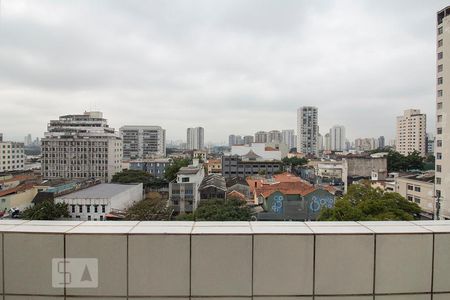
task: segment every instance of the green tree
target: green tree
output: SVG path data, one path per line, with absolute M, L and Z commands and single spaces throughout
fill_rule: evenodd
M 125 170 L 115 174 L 112 179 L 112 182 L 115 183 L 127 184 L 132 183 L 143 183 L 144 187 L 151 188 L 159 188 L 167 186 L 168 184 L 166 180 L 160 178 L 156 178 L 152 175 L 144 171 L 140 170 Z
M 54 203 L 53 200 L 46 200 L 42 202 L 24 210 L 21 215 L 22 219 L 33 220 L 54 220 L 62 218 L 68 218 L 69 216 L 68 208 L 68 204 L 64 203 Z
M 249 208 L 243 200 L 237 199 L 232 198 L 227 200 L 218 199 L 214 199 L 204 200 L 200 203 L 197 209 L 194 213 L 190 214 L 186 214 L 178 216 L 177 220 L 207 221 L 249 221 L 251 217 L 251 212 Z
M 170 166 L 166 169 L 164 177 L 169 182 L 175 179 L 176 179 L 177 174 L 181 167 L 185 167 L 189 165 L 191 162 L 191 160 L 187 159 L 175 159 Z
M 304 158 L 291 157 L 291 158 L 286 157 L 282 159 L 282 161 L 285 166 L 296 167 L 305 165 L 308 163 L 308 159 Z
M 147 198 L 143 200 L 136 203 L 129 208 L 127 210 L 125 218 L 127 220 L 141 221 L 158 220 L 170 220 L 172 213 L 172 208 L 167 205 L 167 199 L 163 199 L 161 196 L 157 198 Z
M 414 170 L 424 170 L 425 165 L 423 156 L 421 157 L 420 153 L 416 151 L 409 153 L 406 157 L 398 152 L 391 149 L 387 151 L 383 151 L 384 149 L 375 150 L 370 153 L 388 152 L 387 159 L 387 164 L 388 172 L 394 172 Z
M 412 220 L 418 217 L 421 210 L 419 206 L 415 203 L 408 201 L 398 193 L 386 192 L 378 188 L 376 189 L 364 184 L 356 184 L 350 186 L 346 195 L 336 201 L 334 208 L 328 208 L 322 209 L 319 218 L 322 221 L 375 221 L 398 220 Z

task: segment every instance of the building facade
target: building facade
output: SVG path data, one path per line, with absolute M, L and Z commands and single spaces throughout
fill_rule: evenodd
M 377 147 L 377 141 L 373 138 L 358 138 L 356 139 L 355 140 L 355 150 L 360 151 L 368 151 L 375 150 Z
M 404 116 L 397 116 L 396 146 L 396 150 L 403 155 L 407 155 L 415 151 L 419 152 L 422 157 L 426 156 L 426 115 L 422 113 L 417 109 L 410 109 L 405 111 L 404 112 Z
M 187 131 L 187 149 L 190 150 L 200 150 L 204 148 L 204 128 L 202 127 L 197 127 L 195 128 L 188 128 Z
M 23 143 L 0 141 L 0 172 L 7 172 L 11 171 L 24 170 L 25 160 L 24 147 Z
M 416 174 L 400 177 L 395 178 L 395 191 L 404 197 L 410 202 L 414 202 L 419 205 L 423 213 L 423 215 L 429 219 L 433 219 L 435 212 L 434 184 L 434 174 Z
M 437 13 L 437 24 L 436 32 L 437 36 L 436 51 L 437 59 L 436 72 L 436 124 L 435 153 L 436 160 L 435 195 L 441 203 L 440 214 L 450 216 L 450 106 L 448 102 L 444 100 L 450 96 L 450 5 Z
M 268 133 L 268 142 L 270 143 L 275 142 L 273 143 L 278 143 L 282 142 L 282 133 L 280 131 L 276 130 L 273 130 Z
M 124 126 L 120 128 L 120 133 L 123 140 L 123 159 L 140 159 L 154 157 L 164 157 L 166 154 L 166 137 L 165 130 L 159 126 Z
M 268 142 L 268 133 L 264 131 L 259 131 L 255 133 L 255 143 L 264 143 Z
M 109 127 L 101 112 L 85 112 L 84 114 L 76 115 L 68 115 L 62 116 L 57 120 L 51 120 L 48 126 L 48 130 L 42 140 L 42 174 L 44 179 L 55 179 L 59 178 L 74 179 L 81 179 L 94 178 L 109 182 L 114 174 L 121 171 L 122 149 L 122 140 L 119 135 L 114 129 Z
M 305 106 L 301 107 L 297 110 L 297 152 L 301 152 L 307 154 L 318 155 L 318 136 L 319 132 L 318 119 L 318 111 L 317 107 Z
M 177 174 L 177 179 L 169 183 L 169 200 L 176 213 L 190 213 L 196 210 L 200 201 L 200 197 L 199 188 L 205 176 L 205 171 L 203 165 L 199 164 L 198 160 L 194 160 L 194 164 L 187 167 L 182 167 Z
M 171 165 L 172 161 L 172 159 L 168 158 L 161 158 L 157 159 L 150 159 L 138 160 L 130 161 L 129 164 L 129 169 L 132 170 L 141 170 L 146 172 L 152 175 L 157 178 L 164 178 L 165 172 L 167 168 Z
M 345 140 L 346 142 L 345 128 L 344 126 L 336 125 L 330 129 L 330 134 L 331 150 L 334 151 L 344 151 L 345 149 Z
M 249 176 L 257 175 L 262 173 L 268 175 L 272 175 L 281 171 L 282 169 L 282 162 L 275 160 L 258 160 L 258 157 L 249 155 L 245 156 L 233 155 L 224 155 L 222 158 L 222 175 L 226 178 L 232 178 L 234 177 L 245 178 Z
M 280 141 L 287 145 L 289 150 L 297 147 L 295 139 L 295 130 L 293 129 L 285 129 L 287 130 L 282 130 L 281 134 L 282 136 L 282 140 Z
M 243 139 L 244 144 L 247 145 L 252 144 L 254 141 L 254 137 L 250 135 L 246 135 L 248 136 L 244 136 Z

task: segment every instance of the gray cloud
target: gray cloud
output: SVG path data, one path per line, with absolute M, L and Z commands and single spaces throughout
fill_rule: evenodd
M 185 139 L 185 127 L 205 126 L 206 141 L 225 142 L 229 133 L 252 134 L 259 130 L 295 128 L 297 107 L 304 105 L 319 106 L 319 123 L 322 133 L 335 124 L 345 124 L 349 138 L 384 135 L 394 137 L 395 117 L 409 108 L 419 108 L 428 114 L 429 131 L 434 131 L 435 61 L 435 12 L 447 4 L 444 0 L 422 1 L 350 1 L 346 0 L 322 1 L 231 0 L 161 1 L 37 1 L 3 0 L 0 19 L 0 130 L 7 137 L 18 139 L 28 133 L 41 137 L 48 121 L 61 115 L 95 108 L 102 111 L 116 129 L 125 124 L 155 124 L 165 126 L 169 139 Z

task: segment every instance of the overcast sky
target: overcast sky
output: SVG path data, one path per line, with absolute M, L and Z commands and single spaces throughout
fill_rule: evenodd
M 449 3 L 445 0 L 325 1 L 254 0 L 106 1 L 38 1 L 0 0 L 0 130 L 7 139 L 22 140 L 24 135 L 42 136 L 49 120 L 65 114 L 77 114 L 89 109 L 102 111 L 112 127 L 118 128 L 123 125 L 160 125 L 167 129 L 167 140 L 186 139 L 186 127 L 204 126 L 206 142 L 226 142 L 230 133 L 246 135 L 261 130 L 296 128 L 296 108 L 305 105 L 318 106 L 320 131 L 323 135 L 334 124 L 345 125 L 349 139 L 384 135 L 388 138 L 394 138 L 396 117 L 409 108 L 419 108 L 428 114 L 428 131 L 434 132 L 435 108 L 435 13 Z

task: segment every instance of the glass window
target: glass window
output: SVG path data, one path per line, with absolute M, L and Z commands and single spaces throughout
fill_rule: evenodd
M 436 165 L 436 172 L 442 172 L 442 168 L 441 165 Z
M 442 26 L 438 28 L 438 33 L 439 35 L 443 33 L 443 27 Z
M 443 65 L 441 64 L 439 65 L 438 66 L 438 72 L 442 72 L 443 70 Z
M 443 82 L 443 77 L 439 77 L 437 81 L 438 85 L 441 85 Z
M 441 60 L 443 57 L 443 52 L 439 52 L 438 55 L 438 60 Z

